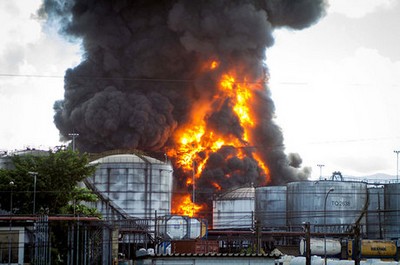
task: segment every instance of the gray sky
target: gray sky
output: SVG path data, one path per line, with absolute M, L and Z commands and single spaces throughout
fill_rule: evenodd
M 313 167 L 313 178 L 320 175 L 318 164 L 324 164 L 322 175 L 329 175 L 334 171 L 340 171 L 346 175 L 364 176 L 376 173 L 396 174 L 396 154 L 392 151 L 400 149 L 400 125 L 397 115 L 400 111 L 398 102 L 400 85 L 400 6 L 397 0 L 331 0 L 327 16 L 311 27 L 301 31 L 275 30 L 275 45 L 267 51 L 267 63 L 270 73 L 270 86 L 275 104 L 277 121 L 283 132 L 287 152 L 298 152 L 303 159 L 303 166 Z M 0 150 L 11 150 L 29 147 L 46 149 L 60 144 L 57 130 L 53 123 L 53 102 L 63 98 L 63 76 L 65 70 L 78 64 L 81 56 L 78 44 L 68 43 L 50 29 L 42 29 L 40 21 L 34 15 L 41 1 L 12 0 L 0 0 L 0 32 L 3 36 L 0 40 L 0 119 L 2 124 L 0 128 Z
M 271 87 L 277 110 L 277 119 L 284 133 L 287 151 L 299 152 L 303 159 L 303 164 L 313 167 L 314 175 L 319 175 L 317 164 L 324 164 L 323 174 L 328 175 L 335 171 L 340 171 L 344 174 L 363 176 L 379 172 L 396 175 L 396 155 L 393 151 L 400 148 L 400 127 L 398 115 L 400 108 L 398 103 L 400 84 L 400 31 L 400 5 L 398 1 L 335 0 L 328 11 L 328 15 L 312 27 L 299 32 L 277 31 L 275 45 L 267 53 L 267 61 L 271 75 Z

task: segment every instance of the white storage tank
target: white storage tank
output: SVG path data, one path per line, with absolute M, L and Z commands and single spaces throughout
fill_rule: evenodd
M 244 188 L 239 188 L 225 193 L 216 198 L 213 202 L 213 229 L 248 229 L 254 227 L 255 191 L 255 187 L 246 187 Z
M 94 175 L 86 179 L 90 187 L 100 193 L 103 199 L 109 200 L 113 207 L 126 217 L 133 217 L 145 219 L 155 218 L 156 215 L 165 215 L 170 214 L 171 206 L 172 182 L 172 176 L 173 170 L 170 163 L 161 161 L 144 155 L 128 154 L 109 155 L 90 163 L 98 166 Z M 105 219 L 111 218 L 107 212 L 107 209 L 102 209 L 104 204 L 99 202 L 97 206 Z

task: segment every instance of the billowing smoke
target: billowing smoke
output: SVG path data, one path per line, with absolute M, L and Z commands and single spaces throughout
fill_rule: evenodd
M 62 33 L 71 38 L 81 39 L 85 58 L 76 68 L 66 70 L 64 99 L 55 103 L 55 124 L 65 140 L 71 132 L 80 133 L 75 145 L 81 151 L 96 152 L 114 149 L 137 149 L 149 152 L 166 152 L 174 143 L 172 136 L 181 125 L 185 124 L 197 103 L 214 97 L 219 75 L 234 66 L 240 66 L 240 71 L 252 80 L 268 80 L 268 72 L 265 64 L 266 49 L 274 43 L 273 30 L 280 27 L 300 29 L 310 26 L 324 15 L 324 0 L 104 0 L 45 0 L 41 13 L 51 21 L 56 21 L 61 24 Z M 270 185 L 278 185 L 308 177 L 309 171 L 300 169 L 300 158 L 295 155 L 289 158 L 284 152 L 283 136 L 280 128 L 273 122 L 275 109 L 268 87 L 263 83 L 264 89 L 251 104 L 257 119 L 257 125 L 252 134 L 257 144 L 246 148 L 257 148 L 261 153 L 261 158 L 269 168 Z M 265 182 L 255 161 L 251 157 L 226 159 L 236 152 L 234 148 L 227 146 L 210 156 L 197 188 L 212 189 L 207 179 L 221 180 L 223 188 L 250 183 L 259 184 Z M 240 137 L 244 132 L 227 101 L 219 111 L 211 114 L 207 117 L 208 126 L 222 133 Z M 221 63 L 214 73 L 199 74 L 205 62 L 216 58 Z M 181 172 L 177 168 L 178 179 Z

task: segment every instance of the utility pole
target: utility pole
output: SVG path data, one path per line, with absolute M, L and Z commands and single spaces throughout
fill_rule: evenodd
M 11 240 L 12 234 L 11 229 L 12 231 L 12 224 L 13 206 L 13 196 L 14 182 L 12 181 L 9 182 L 10 188 L 10 219 L 9 226 L 8 243 L 8 264 L 11 264 L 12 258 L 12 244 Z
M 399 156 L 400 150 L 394 150 L 394 154 L 395 152 L 397 156 L 397 163 L 396 176 L 396 180 L 398 184 L 399 171 L 399 167 L 398 169 L 399 165 Z
M 326 166 L 323 164 L 317 164 L 317 165 L 320 169 L 320 181 L 322 178 L 322 167 Z
M 71 137 L 72 137 L 72 149 L 75 153 L 75 139 L 80 135 L 77 133 L 71 133 L 67 134 Z
M 192 186 L 192 200 L 193 206 L 194 208 L 195 200 L 195 190 L 196 188 L 195 183 L 196 179 L 195 181 L 196 169 L 196 164 L 194 160 L 192 163 L 192 183 L 193 181 Z
M 326 209 L 327 199 L 330 193 L 334 191 L 334 189 L 335 188 L 331 187 L 326 194 L 325 198 L 324 207 L 324 264 L 327 265 L 327 258 L 326 241 L 326 235 L 327 231 L 326 222 Z
M 255 220 L 255 227 L 256 231 L 255 229 L 256 239 L 256 254 L 260 254 L 261 252 L 261 240 L 262 242 L 261 233 L 261 223 L 257 220 Z
M 36 211 L 35 209 L 36 201 L 36 189 L 37 177 L 38 173 L 36 172 L 29 171 L 28 174 L 32 176 L 33 176 L 34 180 L 33 195 L 33 213 L 31 214 L 35 215 Z
M 306 247 L 306 253 L 305 251 L 306 259 L 306 265 L 311 265 L 311 237 L 310 228 L 310 224 L 311 223 L 307 222 L 304 224 Z
M 360 229 L 359 224 L 357 221 L 354 227 L 354 238 L 353 249 L 354 259 L 355 265 L 360 265 L 360 252 L 361 248 L 360 243 Z

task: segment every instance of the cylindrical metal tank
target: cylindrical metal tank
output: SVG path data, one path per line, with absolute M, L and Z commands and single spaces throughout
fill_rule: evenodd
M 47 156 L 49 155 L 49 151 L 44 150 L 32 149 L 23 149 L 25 150 L 20 150 L 9 152 L 3 152 L 0 156 L 0 169 L 6 169 L 10 170 L 15 169 L 12 159 L 15 156 L 33 156 L 37 157 L 42 156 Z
M 283 229 L 286 225 L 286 200 L 287 186 L 267 186 L 265 187 L 259 187 L 255 189 L 255 215 L 256 219 L 259 223 L 263 229 L 270 229 L 274 230 L 282 228 Z
M 287 217 L 288 225 L 294 229 L 302 227 L 303 223 L 309 222 L 313 230 L 317 232 L 342 232 L 347 231 L 355 222 L 359 220 L 361 225 L 365 225 L 365 215 L 361 215 L 367 210 L 367 184 L 362 182 L 338 181 L 303 181 L 301 182 L 293 182 L 287 184 Z
M 247 187 L 245 188 L 239 188 L 235 190 L 227 192 L 223 194 L 216 198 L 213 202 L 213 229 L 248 229 L 253 227 L 254 219 L 254 211 L 255 207 L 254 203 L 255 195 L 255 187 Z
M 159 229 L 159 233 L 163 238 L 172 239 L 181 239 L 187 236 L 187 218 L 182 216 L 171 216 L 167 218 L 163 218 L 158 224 Z
M 360 254 L 361 258 L 377 258 L 375 259 L 384 258 L 397 258 L 397 248 L 396 241 L 384 240 L 361 240 Z M 347 250 L 349 258 L 354 258 L 355 251 L 353 249 L 354 242 L 352 240 L 348 242 Z
M 384 218 L 384 234 L 386 239 L 396 239 L 400 238 L 400 183 L 394 183 L 392 184 L 386 184 L 384 187 L 384 207 L 385 211 Z
M 366 219 L 367 224 L 366 229 L 367 227 L 367 237 L 370 239 L 383 239 L 384 211 L 384 190 L 383 186 L 373 186 L 368 188 L 368 199 L 369 203 L 368 208 Z
M 192 218 L 187 216 L 171 215 L 167 215 L 158 218 L 157 223 L 157 235 L 166 240 L 191 239 L 196 239 L 204 237 L 207 233 L 207 226 L 205 220 L 197 218 Z
M 315 238 L 311 238 L 310 241 L 310 247 L 311 255 L 317 255 L 322 256 L 326 254 L 328 256 L 333 256 L 337 255 L 341 253 L 342 247 L 341 243 L 339 239 L 333 239 Z M 300 240 L 299 251 L 300 255 L 305 255 L 306 253 L 306 242 L 305 238 Z
M 171 164 L 143 155 L 127 154 L 109 155 L 90 163 L 98 166 L 94 175 L 86 180 L 91 188 L 95 190 L 100 195 L 103 202 L 108 200 L 111 205 L 121 214 L 127 217 L 148 218 L 155 218 L 156 214 L 159 216 L 170 214 L 171 205 L 172 179 L 172 174 L 173 170 Z M 103 215 L 105 219 L 112 218 L 108 213 L 104 203 L 98 202 L 98 209 Z

